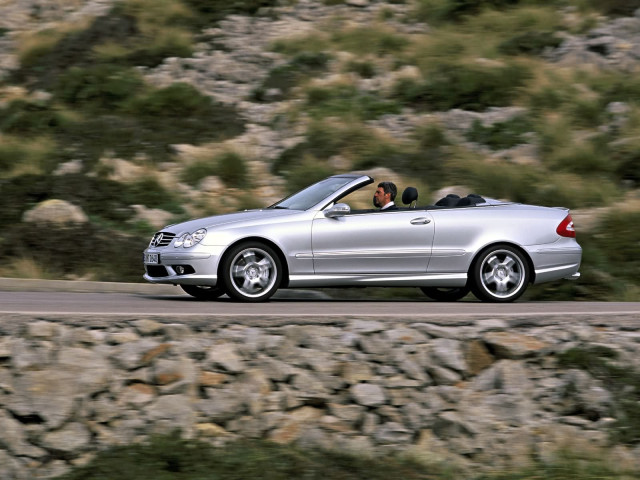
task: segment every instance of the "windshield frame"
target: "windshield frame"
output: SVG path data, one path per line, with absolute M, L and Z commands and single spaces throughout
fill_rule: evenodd
M 370 176 L 357 174 L 344 174 L 331 176 L 313 184 L 286 197 L 267 208 L 272 209 L 285 209 L 305 211 L 315 209 L 321 210 L 348 194 L 375 181 Z

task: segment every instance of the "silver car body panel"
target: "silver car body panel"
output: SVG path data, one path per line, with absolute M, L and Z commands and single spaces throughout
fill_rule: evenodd
M 367 286 L 421 286 L 454 287 L 466 285 L 473 259 L 486 247 L 498 244 L 513 245 L 526 253 L 533 270 L 533 284 L 564 278 L 575 278 L 580 266 L 582 251 L 575 238 L 560 237 L 555 230 L 569 212 L 565 209 L 509 203 L 491 199 L 470 207 L 437 208 L 433 207 L 402 208 L 392 211 L 355 211 L 329 218 L 325 213 L 345 195 L 374 181 L 367 175 L 351 174 L 329 177 L 324 188 L 332 191 L 321 199 L 310 195 L 300 201 L 295 195 L 268 208 L 207 217 L 165 227 L 161 232 L 175 237 L 168 246 L 147 248 L 144 254 L 159 254 L 159 264 L 145 264 L 147 271 L 143 278 L 152 283 L 216 286 L 218 282 L 218 267 L 227 249 L 241 241 L 260 241 L 270 244 L 281 253 L 286 269 L 286 276 L 283 286 L 294 287 Z M 174 248 L 176 238 L 203 228 L 207 229 L 207 235 L 200 243 L 190 248 Z M 175 269 L 180 266 L 190 266 L 188 273 L 181 274 Z M 304 209 L 279 208 L 288 204 L 297 207 L 307 201 Z

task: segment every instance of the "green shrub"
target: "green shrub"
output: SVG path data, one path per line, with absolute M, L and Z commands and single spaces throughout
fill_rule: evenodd
M 181 180 L 189 185 L 196 186 L 203 179 L 209 176 L 216 176 L 218 173 L 218 167 L 215 161 L 207 160 L 199 160 L 188 165 L 184 168 L 181 174 Z
M 136 97 L 130 101 L 126 108 L 127 112 L 135 116 L 145 118 L 156 118 L 160 117 L 176 119 L 177 118 L 206 116 L 212 110 L 213 102 L 211 98 L 200 93 L 196 88 L 189 84 L 185 83 L 174 83 L 167 87 L 160 89 L 154 89 L 142 95 Z
M 286 38 L 275 40 L 271 46 L 272 51 L 285 55 L 292 56 L 299 54 L 303 54 L 310 52 L 320 53 L 329 50 L 331 46 L 329 39 L 326 35 L 315 33 L 312 34 L 296 36 L 292 38 Z
M 397 55 L 410 44 L 409 40 L 405 37 L 385 28 L 374 26 L 365 26 L 348 29 L 341 29 L 334 32 L 331 39 L 338 49 L 355 53 L 361 55 Z
M 311 123 L 307 132 L 306 140 L 289 149 L 285 150 L 272 164 L 272 171 L 277 174 L 283 174 L 292 168 L 306 156 L 321 160 L 326 160 L 336 155 L 343 155 L 358 164 L 371 163 L 361 156 L 366 156 L 371 152 L 379 151 L 378 145 L 382 142 L 372 131 L 361 125 L 352 123 L 345 125 L 330 123 L 326 121 L 319 120 Z
M 428 80 L 421 82 L 407 78 L 400 80 L 394 90 L 395 96 L 404 103 L 417 108 L 442 111 L 458 108 L 477 111 L 481 111 L 491 107 L 509 106 L 530 76 L 528 69 L 518 65 L 509 65 L 502 67 L 485 67 L 478 65 L 468 65 L 438 64 L 428 75 Z
M 47 137 L 39 137 L 32 139 L 26 139 L 19 136 L 13 137 L 5 136 L 0 144 L 0 178 L 6 176 L 10 178 L 16 176 L 27 173 L 38 174 L 47 174 L 53 171 L 57 163 L 57 152 L 58 146 Z M 3 208 L 7 207 L 3 203 Z
M 562 43 L 562 39 L 553 32 L 545 31 L 529 31 L 517 35 L 506 40 L 499 44 L 498 49 L 499 52 L 506 55 L 518 55 L 522 54 L 531 55 L 539 55 L 549 48 L 556 48 Z
M 148 244 L 151 231 L 144 236 L 128 235 L 102 227 L 92 222 L 78 226 L 48 226 L 44 235 L 42 225 L 22 224 L 13 227 L 0 238 L 0 257 L 4 260 L 15 258 L 30 258 L 37 263 L 46 266 L 48 273 L 56 278 L 76 278 L 87 274 L 100 281 L 140 282 L 144 269 L 141 260 L 141 253 Z
M 352 72 L 357 74 L 363 78 L 373 78 L 376 74 L 376 67 L 371 61 L 366 61 L 352 60 L 346 65 L 345 70 L 348 72 Z
M 414 15 L 420 20 L 424 21 L 437 23 L 448 22 L 456 22 L 462 20 L 464 17 L 476 14 L 487 8 L 502 8 L 520 3 L 520 0 L 418 0 Z
M 66 122 L 65 117 L 62 113 L 48 102 L 37 102 L 21 99 L 11 101 L 4 109 L 0 110 L 0 129 L 3 133 L 35 135 L 39 135 L 50 134 Z
M 220 178 L 227 186 L 235 188 L 246 189 L 248 185 L 249 178 L 248 173 L 248 167 L 244 158 L 240 155 L 234 152 L 225 152 L 216 157 L 215 161 L 217 165 L 218 172 L 217 174 Z
M 196 13 L 196 25 L 200 28 L 204 26 L 213 24 L 232 14 L 251 15 L 257 14 L 261 9 L 274 7 L 279 4 L 279 0 L 181 0 L 187 5 Z
M 296 54 L 287 64 L 273 68 L 267 77 L 257 89 L 253 91 L 252 98 L 256 101 L 266 101 L 265 94 L 268 89 L 278 89 L 280 92 L 280 97 L 273 100 L 279 100 L 288 95 L 290 91 L 302 81 L 326 70 L 330 56 L 323 52 L 314 52 L 306 51 Z
M 142 77 L 134 70 L 113 65 L 97 65 L 84 68 L 72 67 L 61 75 L 56 83 L 54 91 L 57 98 L 66 103 L 80 109 L 93 108 L 104 110 L 118 110 L 125 102 L 142 90 L 143 86 Z
M 640 7 L 640 0 L 588 0 L 588 4 L 592 7 L 600 11 L 606 15 L 623 16 L 632 16 L 635 11 Z
M 614 165 L 616 177 L 622 181 L 626 182 L 630 182 L 633 187 L 640 185 L 640 149 L 635 139 L 622 139 L 622 140 L 609 145 L 610 151 L 610 159 Z
M 377 167 L 389 167 L 403 173 L 407 172 L 407 165 L 411 161 L 407 158 L 412 156 L 412 152 L 403 146 L 376 138 L 372 139 L 355 152 L 353 164 L 354 168 L 359 170 L 366 169 L 371 169 Z M 412 172 L 412 174 L 417 176 L 417 172 Z
M 397 102 L 380 99 L 376 94 L 359 92 L 356 87 L 349 85 L 338 85 L 326 87 L 310 87 L 307 91 L 307 104 L 309 113 L 315 118 L 332 117 L 352 117 L 361 120 L 371 120 L 386 114 L 400 114 L 401 108 Z
M 12 178 L 10 182 L 6 181 L 0 185 L 0 202 L 4 207 L 0 211 L 0 226 L 6 227 L 20 222 L 24 212 L 46 199 L 59 199 L 68 201 L 80 207 L 92 218 L 101 219 L 108 223 L 122 224 L 131 219 L 133 212 L 129 205 L 140 204 L 155 208 L 161 208 L 174 213 L 181 213 L 183 210 L 177 198 L 158 184 L 156 180 L 150 178 L 127 184 L 80 174 L 69 174 L 61 176 L 35 175 L 24 175 Z
M 323 162 L 312 157 L 308 156 L 285 173 L 287 193 L 292 193 L 296 192 L 315 182 L 319 181 L 335 173 L 330 167 Z
M 157 480 L 198 479 L 288 480 L 293 479 L 320 480 L 353 480 L 366 478 L 370 480 L 386 480 L 390 478 L 402 478 L 408 480 L 425 480 L 445 471 L 443 467 L 427 467 L 413 460 L 396 456 L 371 457 L 350 455 L 343 452 L 318 449 L 304 449 L 291 445 L 281 445 L 264 441 L 238 441 L 219 448 L 214 448 L 210 444 L 195 440 L 182 440 L 176 435 L 154 437 L 144 443 L 113 447 L 99 454 L 91 463 L 63 476 L 59 480 L 89 480 L 101 478 L 118 478 L 122 480 L 138 480 L 142 478 L 153 478 Z
M 155 67 L 167 57 L 186 57 L 192 54 L 190 33 L 186 29 L 173 26 L 177 23 L 176 15 L 162 15 L 158 12 L 175 10 L 152 8 L 159 2 L 147 2 L 145 8 L 134 8 L 133 4 L 139 6 L 140 2 L 129 1 L 115 5 L 111 12 L 95 19 L 88 28 L 67 32 L 53 31 L 40 42 L 34 41 L 25 48 L 21 56 L 21 67 L 12 74 L 13 81 L 33 83 L 37 88 L 50 89 L 57 83 L 59 76 L 73 67 L 85 68 L 106 62 L 115 63 L 125 66 L 142 66 Z M 155 12 L 153 19 L 143 17 L 149 8 Z
M 594 244 L 606 252 L 609 269 L 615 276 L 632 281 L 637 281 L 637 276 L 640 269 L 640 229 L 636 228 L 637 223 L 640 219 L 640 211 L 625 209 L 620 210 L 616 209 L 604 216 L 598 226 L 598 235 L 594 239 Z
M 490 126 L 484 126 L 480 121 L 476 120 L 466 135 L 470 141 L 480 143 L 486 145 L 495 150 L 507 149 L 526 142 L 524 135 L 533 131 L 533 124 L 524 116 L 519 116 L 504 122 L 497 122 Z

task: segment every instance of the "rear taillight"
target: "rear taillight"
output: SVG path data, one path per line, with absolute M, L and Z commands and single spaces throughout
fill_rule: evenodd
M 576 238 L 576 233 L 573 221 L 569 213 L 564 219 L 558 226 L 556 230 L 557 234 L 563 237 L 569 237 Z

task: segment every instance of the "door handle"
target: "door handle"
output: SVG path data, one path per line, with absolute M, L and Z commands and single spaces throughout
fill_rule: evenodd
M 420 217 L 418 218 L 413 219 L 409 222 L 413 225 L 422 225 L 429 224 L 431 221 L 431 219 L 424 217 Z

